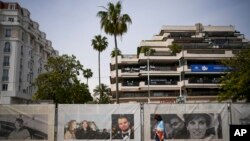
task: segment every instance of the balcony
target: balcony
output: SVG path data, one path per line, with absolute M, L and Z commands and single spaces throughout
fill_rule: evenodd
M 3 76 L 2 79 L 2 81 L 8 81 L 9 79 L 9 77 L 7 76 Z
M 194 80 L 189 81 L 191 80 L 185 80 L 181 82 L 183 82 L 182 85 L 183 86 L 187 88 L 219 88 L 220 84 L 219 85 L 218 80 L 210 80 L 196 79 L 192 79 Z
M 141 82 L 140 85 L 140 90 L 148 90 L 148 87 L 149 87 L 150 90 L 158 90 L 156 91 L 161 90 L 179 90 L 180 88 L 180 84 L 181 86 L 180 82 L 174 81 L 175 80 L 171 81 L 161 80 L 159 81 L 151 81 L 150 85 L 148 86 L 148 82 L 147 81 L 145 82 Z
M 185 58 L 191 58 L 189 59 L 195 58 L 193 59 L 202 58 L 214 58 L 212 59 L 219 58 L 227 58 L 232 57 L 234 56 L 232 52 L 233 51 L 228 51 L 217 49 L 213 50 L 209 49 L 211 50 L 184 50 L 186 51 L 179 53 L 183 55 L 181 56 Z
M 177 81 L 175 80 L 170 79 L 169 81 L 165 79 L 151 79 L 150 81 L 150 85 L 177 85 Z M 146 80 L 145 85 L 148 85 L 148 81 L 147 82 Z
M 122 73 L 131 73 L 140 72 L 140 68 L 127 67 L 122 69 Z
M 129 92 L 131 93 L 125 92 L 127 93 L 120 94 L 120 98 L 132 98 L 132 99 L 136 97 L 148 97 L 148 94 L 146 93 L 137 93 Z
M 218 84 L 220 82 L 220 78 L 205 79 L 203 78 L 191 78 L 187 81 L 191 84 L 192 83 L 197 83 L 212 84 Z
M 132 81 L 126 81 L 122 83 L 122 86 L 124 86 L 127 87 L 125 86 L 132 87 L 136 87 L 137 86 L 138 87 L 140 82 L 139 81 L 135 81 L 131 80 Z
M 139 55 L 139 59 L 141 60 L 145 60 L 150 59 L 148 60 L 153 60 L 162 61 L 160 60 L 164 61 L 168 61 L 172 62 L 177 61 L 181 58 L 182 54 L 178 53 L 176 55 L 172 55 L 171 53 L 171 55 L 168 53 L 162 53 L 164 54 L 160 53 L 156 53 L 149 56 L 145 55 L 144 53 L 140 53 Z

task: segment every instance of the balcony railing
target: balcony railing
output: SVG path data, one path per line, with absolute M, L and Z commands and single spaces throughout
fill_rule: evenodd
M 188 93 L 188 96 L 214 96 L 218 95 L 219 92 L 213 91 L 194 91 L 190 93 Z
M 129 87 L 133 86 L 131 87 L 135 86 L 139 86 L 139 82 L 129 81 L 125 82 L 124 83 L 123 81 L 122 86 L 131 86 Z
M 157 79 L 159 80 L 150 80 L 150 85 L 177 85 L 177 81 L 171 80 L 173 81 L 169 80 L 171 81 L 163 80 Z M 146 80 L 145 85 L 148 85 L 148 81 L 147 82 Z
M 139 72 L 141 70 L 138 68 L 134 68 L 126 67 L 128 68 L 123 68 L 122 71 L 124 73 L 132 73 Z
M 151 93 L 151 97 L 161 97 L 174 96 L 179 96 L 179 93 L 173 92 L 153 92 L 155 93 Z
M 123 98 L 127 98 L 140 97 L 148 97 L 148 94 L 146 93 L 123 93 L 125 94 L 120 94 L 120 96 L 118 97 Z
M 9 79 L 9 77 L 7 77 L 3 76 L 2 79 L 2 81 L 8 81 Z
M 137 55 L 134 55 L 126 54 L 121 56 L 123 57 L 121 58 L 129 58 L 129 59 L 133 58 L 137 58 Z
M 207 79 L 201 78 L 191 78 L 187 80 L 189 81 L 187 82 L 192 83 L 203 83 L 214 84 L 218 84 L 220 82 L 220 78 Z
M 187 50 L 187 53 L 192 54 L 225 54 L 225 50 Z

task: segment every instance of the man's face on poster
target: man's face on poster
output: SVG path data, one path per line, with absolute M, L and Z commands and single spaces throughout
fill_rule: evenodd
M 129 129 L 130 124 L 128 120 L 125 118 L 120 118 L 118 119 L 118 123 L 119 129 L 123 132 L 127 132 Z

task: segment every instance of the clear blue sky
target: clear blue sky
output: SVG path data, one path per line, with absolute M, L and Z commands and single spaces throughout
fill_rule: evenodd
M 59 51 L 60 54 L 74 54 L 77 58 L 83 64 L 85 68 L 91 68 L 95 75 L 89 80 L 90 90 L 91 94 L 93 89 L 98 83 L 98 65 L 97 58 L 98 53 L 92 49 L 91 40 L 95 35 L 100 34 L 108 37 L 109 46 L 101 55 L 101 82 L 110 85 L 110 70 L 109 66 L 110 60 L 110 54 L 114 46 L 114 41 L 113 37 L 108 36 L 100 29 L 99 18 L 96 17 L 96 13 L 100 10 L 103 10 L 98 6 L 106 6 L 109 1 L 107 0 L 8 0 L 10 2 L 18 2 L 23 7 L 30 11 L 32 20 L 38 22 L 40 26 L 40 30 L 46 33 L 47 39 L 51 40 L 54 48 Z M 153 35 L 158 34 L 162 25 L 193 25 L 199 22 L 205 25 L 234 25 L 238 31 L 245 34 L 246 38 L 250 39 L 250 0 L 122 0 L 123 10 L 122 12 L 129 14 L 133 22 L 128 31 L 122 38 L 118 40 L 118 46 L 123 54 L 135 54 L 141 40 L 151 39 Z M 117 0 L 111 0 L 111 2 L 117 2 Z M 83 78 L 80 78 L 85 82 L 87 81 Z

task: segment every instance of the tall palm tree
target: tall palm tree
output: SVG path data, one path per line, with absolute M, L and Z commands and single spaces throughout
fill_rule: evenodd
M 85 70 L 84 70 L 83 74 L 84 76 L 87 80 L 87 86 L 88 84 L 88 79 L 92 77 L 93 75 L 93 71 L 92 73 L 91 69 L 87 69 Z
M 102 102 L 102 104 L 106 103 L 110 103 L 111 102 L 109 98 L 111 92 L 109 87 L 108 89 L 108 86 L 104 84 L 99 85 L 101 86 L 95 86 L 97 87 L 93 90 L 94 92 L 94 96 L 100 95 L 99 101 L 100 105 Z
M 117 36 L 121 36 L 128 31 L 128 24 L 130 24 L 133 22 L 128 14 L 121 14 L 122 6 L 120 1 L 119 1 L 115 4 L 114 4 L 110 2 L 108 3 L 107 7 L 101 7 L 105 10 L 104 11 L 100 11 L 97 13 L 97 17 L 100 17 L 100 20 L 101 28 L 104 29 L 105 33 L 109 34 L 114 36 L 115 45 L 115 49 L 117 50 Z M 119 103 L 118 86 L 118 74 L 117 55 L 117 51 L 116 50 L 115 60 L 116 79 L 116 99 L 117 103 Z
M 101 81 L 100 66 L 100 53 L 106 49 L 108 45 L 107 38 L 104 36 L 103 38 L 101 35 L 97 35 L 93 38 L 95 39 L 92 39 L 92 45 L 95 51 L 96 49 L 98 52 L 98 63 L 99 79 L 99 86 L 101 85 Z

